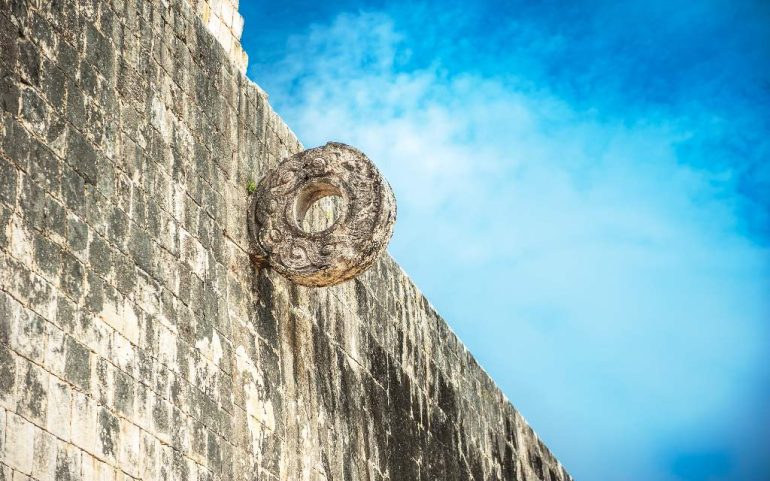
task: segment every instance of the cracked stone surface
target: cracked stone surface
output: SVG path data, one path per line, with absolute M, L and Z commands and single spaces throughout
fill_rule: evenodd
M 522 480 L 565 481 L 571 478 L 395 262 L 384 254 L 357 278 L 321 289 L 297 285 L 273 270 L 257 268 L 252 261 L 247 185 L 304 148 L 267 103 L 266 95 L 242 74 L 226 35 L 214 37 L 224 23 L 232 34 L 241 32 L 230 1 L 204 0 L 0 0 L 0 480 L 409 480 Z

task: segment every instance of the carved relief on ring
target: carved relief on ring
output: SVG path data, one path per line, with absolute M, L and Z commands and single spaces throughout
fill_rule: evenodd
M 258 184 L 251 204 L 249 225 L 258 263 L 268 266 L 298 284 L 317 287 L 333 285 L 353 278 L 371 265 L 386 247 L 392 235 L 396 214 L 396 204 L 392 190 L 371 161 L 359 150 L 341 143 L 328 143 L 323 146 L 303 151 L 285 160 L 266 174 Z M 303 227 L 303 222 L 314 202 L 326 197 L 334 197 L 336 216 L 331 224 L 316 232 Z

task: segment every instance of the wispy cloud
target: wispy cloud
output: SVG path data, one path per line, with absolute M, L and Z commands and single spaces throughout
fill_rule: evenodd
M 548 83 L 542 59 L 524 55 L 519 65 L 494 74 L 480 68 L 448 69 L 440 57 L 429 61 L 411 49 L 418 41 L 392 12 L 343 13 L 290 39 L 283 59 L 251 74 L 266 87 L 275 106 L 308 147 L 336 139 L 359 147 L 376 162 L 393 186 L 399 203 L 399 220 L 390 251 L 427 294 L 507 394 L 578 478 L 615 480 L 746 479 L 769 466 L 758 456 L 770 454 L 764 447 L 747 454 L 740 444 L 763 431 L 754 425 L 770 427 L 760 400 L 767 398 L 770 295 L 770 258 L 764 238 L 748 235 L 747 217 L 761 217 L 761 195 L 741 192 L 745 172 L 755 166 L 757 157 L 731 160 L 723 154 L 727 146 L 725 119 L 699 105 L 667 102 L 618 113 L 616 101 L 603 97 L 600 86 L 580 97 L 563 89 L 563 75 Z M 520 30 L 543 47 L 558 49 L 562 38 L 540 38 L 519 24 Z M 698 478 L 691 464 L 706 455 L 712 470 Z

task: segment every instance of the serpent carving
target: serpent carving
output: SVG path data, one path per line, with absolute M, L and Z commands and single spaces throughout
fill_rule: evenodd
M 373 164 L 362 152 L 346 144 L 330 142 L 323 146 L 306 150 L 288 158 L 267 173 L 258 184 L 251 204 L 250 225 L 257 263 L 268 266 L 298 284 L 319 287 L 333 285 L 351 279 L 369 267 L 386 247 L 392 235 L 396 214 L 396 202 L 391 188 Z M 337 217 L 331 226 L 319 232 L 307 232 L 302 227 L 302 222 L 309 208 L 318 200 L 327 196 L 338 196 L 341 201 Z

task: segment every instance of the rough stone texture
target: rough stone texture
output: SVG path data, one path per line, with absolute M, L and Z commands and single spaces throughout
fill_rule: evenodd
M 248 58 L 242 47 L 240 42 L 244 24 L 243 18 L 238 11 L 239 0 L 190 0 L 196 4 L 196 12 L 203 22 L 207 29 L 220 43 L 232 62 L 236 65 L 241 72 L 245 74 L 248 63 Z M 163 4 L 169 4 L 168 0 L 163 0 Z
M 567 474 L 390 257 L 384 257 L 357 279 L 324 289 L 298 287 L 270 270 L 255 269 L 249 257 L 247 184 L 302 147 L 269 106 L 262 91 L 244 77 L 190 3 L 141 0 L 0 0 L 0 480 L 413 480 L 567 480 Z
M 392 235 L 396 214 L 396 203 L 392 190 L 371 161 L 361 152 L 345 144 L 329 142 L 324 146 L 306 150 L 290 157 L 268 171 L 261 179 L 251 202 L 250 227 L 254 245 L 255 259 L 260 266 L 268 266 L 298 284 L 317 287 L 334 285 L 351 279 L 365 270 L 383 253 Z M 336 196 L 337 200 L 335 221 L 323 229 L 303 228 L 309 209 L 321 199 Z

